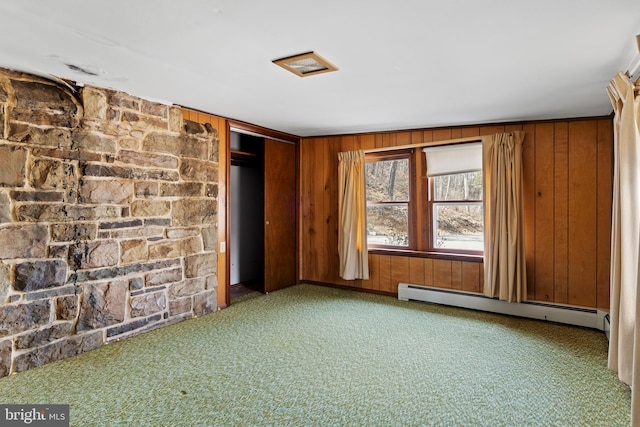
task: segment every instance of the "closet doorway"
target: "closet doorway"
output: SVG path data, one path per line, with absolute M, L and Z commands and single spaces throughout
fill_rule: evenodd
M 231 129 L 230 133 L 229 202 L 229 280 L 231 297 L 239 296 L 251 290 L 266 293 L 295 284 L 296 280 L 296 162 L 297 146 L 293 143 L 285 142 L 254 134 L 245 133 Z

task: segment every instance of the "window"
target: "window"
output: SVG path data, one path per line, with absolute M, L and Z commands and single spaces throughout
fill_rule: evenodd
M 402 152 L 367 155 L 366 168 L 367 227 L 367 240 L 369 246 L 378 247 L 386 247 L 409 248 L 411 242 L 410 235 L 411 211 L 410 207 L 412 174 L 411 161 L 411 151 Z
M 427 161 L 427 174 L 429 178 L 429 194 L 428 201 L 430 218 L 429 237 L 429 250 L 437 252 L 481 254 L 484 249 L 483 179 L 482 172 L 482 148 L 480 143 L 462 144 L 424 148 Z

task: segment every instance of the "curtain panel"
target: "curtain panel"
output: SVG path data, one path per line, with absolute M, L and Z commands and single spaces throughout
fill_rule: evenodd
M 338 230 L 338 247 L 340 266 L 339 276 L 346 280 L 369 279 L 367 240 L 366 213 L 365 153 L 361 151 L 343 152 L 338 154 L 338 183 L 339 187 L 338 214 L 339 225 Z
M 619 379 L 632 387 L 631 413 L 631 425 L 640 425 L 640 398 L 636 392 L 640 386 L 640 331 L 637 326 L 640 315 L 640 305 L 638 299 L 638 289 L 640 282 L 640 121 L 639 107 L 640 99 L 636 94 L 638 89 L 627 75 L 620 73 L 611 82 L 607 89 L 614 111 L 614 164 L 610 287 L 610 308 L 611 330 L 609 346 L 608 365 L 610 369 L 618 372 Z
M 485 219 L 484 288 L 484 296 L 512 302 L 526 301 L 526 278 L 522 181 L 522 146 L 525 132 L 519 132 L 500 133 L 483 140 L 483 168 L 485 199 L 484 210 Z

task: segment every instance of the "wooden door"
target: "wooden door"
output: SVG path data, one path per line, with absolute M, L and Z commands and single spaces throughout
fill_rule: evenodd
M 295 284 L 296 276 L 296 145 L 273 140 L 265 139 L 264 150 L 264 194 L 265 218 L 264 291 L 270 292 Z

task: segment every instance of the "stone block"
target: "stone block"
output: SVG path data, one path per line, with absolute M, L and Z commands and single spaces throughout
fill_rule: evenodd
M 22 123 L 11 123 L 8 140 L 28 144 L 31 146 L 39 146 L 54 147 L 60 149 L 71 149 L 71 133 L 69 129 L 59 128 L 41 128 Z
M 64 197 L 64 193 L 59 191 L 11 191 L 10 194 L 12 200 L 22 202 L 63 202 Z
M 204 125 L 194 121 L 188 120 L 184 120 L 184 126 L 183 128 L 184 132 L 190 135 L 205 134 L 207 133 L 207 130 Z
M 11 205 L 11 201 L 9 197 L 6 192 L 0 190 L 0 224 L 4 223 L 8 223 L 12 222 Z
M 169 109 L 169 119 L 168 117 L 169 125 L 169 132 L 181 132 L 183 128 L 183 114 L 181 108 L 172 105 Z
M 77 126 L 79 122 L 78 115 L 82 110 L 77 100 L 63 88 L 38 82 L 12 80 L 11 83 L 14 89 L 16 103 L 12 111 L 12 119 L 16 121 L 44 125 L 72 128 Z
M 15 372 L 21 372 L 59 360 L 63 359 L 92 350 L 97 348 L 104 344 L 102 331 L 95 331 L 95 332 L 72 336 L 26 352 L 15 357 Z
M 0 337 L 17 334 L 31 329 L 35 329 L 46 324 L 50 323 L 51 311 L 51 304 L 49 300 L 39 300 L 31 302 L 19 304 L 15 304 L 0 306 Z
M 169 295 L 170 299 L 177 299 L 183 297 L 190 296 L 202 292 L 206 290 L 206 279 L 202 277 L 191 279 L 187 279 L 183 281 L 176 283 L 172 284 L 169 288 Z
M 118 218 L 120 215 L 120 209 L 114 206 L 103 205 L 95 207 L 74 205 L 70 204 L 45 204 L 35 203 L 18 206 L 16 210 L 16 216 L 19 222 L 55 222 L 84 221 L 98 219 L 103 219 Z
M 156 182 L 136 182 L 135 185 L 135 193 L 137 198 L 150 198 L 158 196 L 159 184 Z
M 181 157 L 187 157 L 200 159 L 204 160 L 208 160 L 208 142 L 200 138 L 185 135 L 175 134 L 168 134 L 165 132 L 150 132 L 144 139 L 142 145 L 143 150 L 152 152 L 156 152 L 172 154 Z
M 144 218 L 144 223 L 145 227 L 156 226 L 166 227 L 171 226 L 171 218 L 146 218 L 145 220 Z
M 109 338 L 139 329 L 150 324 L 150 323 L 157 322 L 162 319 L 162 314 L 155 314 L 157 315 L 150 316 L 146 318 L 136 319 L 136 320 L 107 329 L 107 338 Z
M 106 119 L 107 103 L 107 97 L 104 91 L 86 85 L 82 90 L 81 93 L 84 109 L 84 117 L 89 118 Z
M 162 241 L 155 243 L 149 245 L 149 256 L 151 259 L 183 257 L 192 254 L 202 252 L 202 244 L 199 237 L 191 237 L 178 240 Z
M 193 255 L 185 257 L 185 277 L 192 278 L 206 276 L 217 273 L 217 254 L 213 252 L 208 253 Z
M 156 292 L 132 297 L 130 303 L 130 313 L 131 317 L 141 317 L 146 316 L 166 310 L 166 297 L 164 292 Z
M 192 305 L 192 297 L 185 297 L 187 298 L 182 298 L 170 301 L 169 304 L 169 315 L 173 317 L 174 316 L 179 315 L 185 313 L 191 312 L 193 308 Z
M 131 96 L 122 92 L 118 92 L 110 91 L 108 99 L 108 104 L 115 107 L 119 107 L 138 111 L 140 108 L 140 99 Z
M 96 238 L 97 230 L 96 224 L 92 223 L 65 223 L 61 224 L 51 224 L 51 240 L 58 242 L 69 242 L 83 240 L 92 240 Z
M 179 170 L 181 178 L 186 181 L 214 182 L 218 182 L 218 163 L 211 161 L 205 161 L 185 158 L 181 160 Z
M 188 228 L 174 228 L 167 230 L 167 238 L 172 239 L 179 239 L 189 237 L 199 236 L 201 232 L 200 228 L 194 227 Z
M 78 296 L 74 295 L 67 295 L 55 298 L 55 303 L 54 307 L 56 320 L 75 320 L 78 310 Z
M 23 187 L 25 184 L 25 174 L 27 153 L 25 149 L 17 147 L 2 145 L 0 148 L 0 186 L 5 187 Z
M 206 192 L 205 196 L 207 197 L 216 198 L 218 197 L 218 184 L 216 183 L 208 183 L 206 186 Z
M 131 205 L 131 212 L 132 216 L 139 217 L 155 217 L 169 215 L 171 207 L 170 202 L 161 200 L 135 200 Z
M 137 151 L 141 148 L 140 147 L 141 140 L 137 138 L 120 138 L 118 141 L 118 146 L 121 152 L 122 151 Z
M 71 136 L 72 140 L 72 148 L 80 150 L 85 150 L 103 153 L 117 153 L 117 142 L 113 137 L 102 134 L 79 129 L 73 131 Z
M 83 242 L 73 247 L 69 258 L 73 261 L 74 269 L 84 269 L 113 266 L 117 265 L 119 260 L 119 243 L 115 240 L 96 240 L 98 241 Z
M 128 285 L 128 280 L 120 280 L 105 283 L 93 284 L 89 284 L 85 286 L 85 290 L 81 301 L 80 314 L 77 330 L 82 331 L 101 328 L 119 323 L 123 321 L 125 317 L 125 308 Z
M 40 224 L 35 224 L 31 225 L 10 225 L 0 228 L 0 259 L 25 258 L 45 258 L 47 250 L 48 230 L 46 225 Z
M 129 284 L 129 290 L 131 291 L 135 291 L 143 289 L 144 285 L 144 279 L 140 277 L 138 277 L 130 279 Z
M 116 160 L 123 163 L 127 163 L 145 167 L 153 167 L 171 169 L 177 169 L 178 165 L 178 157 L 159 154 L 135 152 L 136 151 L 121 150 L 116 157 Z
M 100 223 L 99 228 L 101 230 L 112 230 L 126 228 L 139 227 L 143 224 L 142 220 L 138 219 L 132 219 L 134 220 L 114 221 Z M 129 208 L 124 208 L 127 209 Z
M 186 183 L 165 183 L 161 184 L 160 191 L 160 195 L 163 197 L 192 197 L 203 196 L 203 190 L 204 186 L 202 183 L 192 182 Z
M 98 153 L 91 153 L 86 151 L 82 151 L 66 149 L 40 148 L 34 146 L 31 150 L 34 157 L 48 157 L 65 160 L 77 160 L 98 162 L 102 161 L 102 155 Z
M 48 260 L 46 261 L 24 262 L 16 264 L 15 271 L 14 289 L 18 291 L 30 292 L 50 288 L 62 286 L 66 283 L 67 264 L 60 260 Z
M 134 184 L 128 181 L 114 180 L 103 180 L 83 179 L 79 189 L 79 199 L 80 203 L 97 204 L 127 204 L 133 199 L 134 193 Z
M 170 283 L 178 282 L 182 280 L 183 276 L 183 271 L 181 267 L 167 270 L 158 271 L 154 271 L 149 273 L 145 276 L 145 283 L 147 287 L 151 287 L 165 284 Z
M 129 111 L 123 111 L 121 118 L 122 122 L 126 122 L 131 123 L 132 128 L 136 129 L 149 130 L 161 130 L 165 131 L 168 130 L 168 124 L 166 119 L 161 118 L 148 115 L 134 113 Z M 134 132 L 131 132 L 132 136 L 133 136 Z
M 116 166 L 93 164 L 83 164 L 82 168 L 84 175 L 88 176 L 105 177 L 111 177 L 128 179 L 151 180 L 174 181 L 178 181 L 179 175 L 176 171 L 147 169 L 141 169 Z
M 218 238 L 217 233 L 217 228 L 216 224 L 211 226 L 205 227 L 201 230 L 204 251 L 217 251 Z
M 161 104 L 145 100 L 142 100 L 141 103 L 140 110 L 142 113 L 156 116 L 164 118 L 167 118 L 168 114 L 168 106 Z
M 148 260 L 148 253 L 147 244 L 146 240 L 138 239 L 140 240 L 125 240 L 120 242 L 121 256 L 121 262 L 124 264 L 135 262 L 144 261 Z
M 193 297 L 193 308 L 194 314 L 198 316 L 208 314 L 216 310 L 217 306 L 217 294 L 215 290 L 211 290 L 198 294 Z
M 135 263 L 125 266 L 104 268 L 86 271 L 81 271 L 74 273 L 68 282 L 76 282 L 80 283 L 85 282 L 116 278 L 136 273 L 143 273 L 155 270 L 159 270 L 178 266 L 182 263 L 180 259 L 169 259 L 143 263 L 144 262 Z
M 217 203 L 211 199 L 194 199 L 181 199 L 171 202 L 173 223 L 174 226 L 180 226 L 207 225 L 217 223 Z
M 4 304 L 6 301 L 11 289 L 11 267 L 8 265 L 0 262 L 0 304 Z
M 213 289 L 217 289 L 218 285 L 218 282 L 217 273 L 206 277 L 206 289 L 210 290 Z
M 145 227 L 135 228 L 115 229 L 109 234 L 113 238 L 122 239 L 139 238 L 144 237 L 152 239 L 159 237 L 161 238 L 164 234 L 164 230 L 162 227 L 148 226 L 145 225 Z
M 6 339 L 1 341 L 0 342 L 0 378 L 8 375 L 11 373 L 12 353 L 12 339 Z
M 60 287 L 50 288 L 43 290 L 25 293 L 24 298 L 28 301 L 32 301 L 42 299 L 51 299 L 59 296 L 74 295 L 80 291 L 80 286 L 69 285 Z
M 36 158 L 32 163 L 30 175 L 30 182 L 31 186 L 37 189 L 76 189 L 77 185 L 76 166 L 72 163 L 53 159 L 41 158 Z
M 64 337 L 70 335 L 72 328 L 72 323 L 68 322 L 63 323 L 56 323 L 46 328 L 33 331 L 20 335 L 15 338 L 15 346 L 16 350 L 23 350 L 40 346 L 45 345 L 51 342 Z

